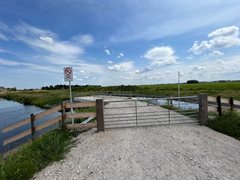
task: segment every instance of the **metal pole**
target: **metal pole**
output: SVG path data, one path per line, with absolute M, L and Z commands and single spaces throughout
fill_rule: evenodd
M 69 81 L 69 85 L 70 97 L 70 103 L 72 103 L 72 94 L 71 85 L 71 81 Z M 74 124 L 74 119 L 72 117 L 71 122 L 72 120 L 72 124 Z M 73 108 L 71 108 L 71 114 L 73 114 Z
M 135 99 L 135 107 L 136 119 L 136 126 L 138 126 L 137 119 L 137 101 Z
M 170 108 L 171 108 L 170 104 L 170 100 L 168 100 L 168 114 L 169 126 L 170 124 Z
M 180 72 L 178 70 L 178 97 L 180 97 Z M 180 98 L 178 98 L 178 107 L 180 110 Z

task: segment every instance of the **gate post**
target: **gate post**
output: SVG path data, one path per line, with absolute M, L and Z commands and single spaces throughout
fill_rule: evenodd
M 199 94 L 198 99 L 199 97 L 199 124 L 202 125 L 206 125 L 208 121 L 208 103 L 207 94 Z
M 104 131 L 104 104 L 103 99 L 97 99 L 96 102 L 96 111 L 97 127 L 97 131 Z
M 35 140 L 35 129 L 34 122 L 35 118 L 34 114 L 32 114 L 30 115 L 31 125 L 31 129 L 32 141 Z
M 217 109 L 220 117 L 222 114 L 221 101 L 221 96 L 217 96 L 216 101 L 217 99 Z

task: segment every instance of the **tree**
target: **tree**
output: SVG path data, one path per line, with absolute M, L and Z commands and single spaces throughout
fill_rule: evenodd
M 190 84 L 199 83 L 198 80 L 189 80 L 188 79 L 187 84 Z

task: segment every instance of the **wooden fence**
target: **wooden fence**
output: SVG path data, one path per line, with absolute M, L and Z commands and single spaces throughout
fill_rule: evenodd
M 223 111 L 226 111 L 231 109 L 232 110 L 236 110 L 234 111 L 240 112 L 240 101 L 234 100 L 232 97 L 228 99 L 222 98 L 220 96 L 214 97 L 208 96 L 208 112 L 216 112 L 221 116 Z
M 96 102 L 77 102 L 75 103 L 62 103 L 62 104 L 47 110 L 34 115 L 35 114 L 31 114 L 30 117 L 15 123 L 6 127 L 2 129 L 2 133 L 6 133 L 21 127 L 25 125 L 30 124 L 30 128 L 13 136 L 3 140 L 3 146 L 7 145 L 23 138 L 27 136 L 31 135 L 32 140 L 34 140 L 36 132 L 42 130 L 55 124 L 59 124 L 62 128 L 72 129 L 91 128 L 97 127 L 97 123 L 95 122 L 83 124 L 78 123 L 76 124 L 66 124 L 65 121 L 66 119 L 87 118 L 92 117 L 92 118 L 96 117 L 96 112 L 81 112 L 72 114 L 69 110 L 70 108 L 76 109 L 90 107 L 96 107 Z M 52 119 L 50 119 L 38 125 L 34 125 L 37 124 L 34 122 L 39 121 L 39 120 L 56 112 L 60 112 L 58 116 Z M 100 107 L 101 110 L 104 107 Z

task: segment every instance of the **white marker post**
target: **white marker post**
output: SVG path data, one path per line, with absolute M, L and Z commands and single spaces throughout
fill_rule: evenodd
M 69 81 L 69 87 L 70 99 L 70 103 L 72 103 L 72 94 L 71 85 L 71 81 L 73 81 L 73 71 L 72 67 L 64 67 L 64 81 Z M 71 114 L 73 114 L 73 108 L 71 108 Z M 74 119 L 72 119 L 72 124 L 74 124 Z
M 181 75 L 179 71 L 178 72 L 178 98 L 179 96 L 178 101 L 178 107 L 180 110 L 180 79 Z

